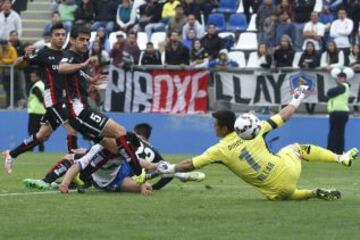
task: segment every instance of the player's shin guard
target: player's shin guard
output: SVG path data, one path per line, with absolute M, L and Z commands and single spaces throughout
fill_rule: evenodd
M 34 135 L 31 135 L 26 139 L 18 146 L 14 149 L 10 151 L 10 156 L 13 158 L 15 158 L 21 154 L 29 150 L 30 150 L 39 144 L 41 142 L 36 138 L 36 134 L 32 134 Z
M 62 177 L 71 166 L 72 165 L 70 161 L 66 159 L 61 159 L 63 160 L 58 161 L 48 172 L 45 177 L 42 180 L 47 183 L 51 183 L 55 181 L 59 178 Z
M 139 161 L 135 154 L 135 153 L 128 144 L 125 136 L 121 136 L 121 137 L 116 139 L 116 142 L 119 148 L 123 155 L 127 156 L 126 158 L 127 160 L 130 164 L 133 170 L 134 174 L 138 176 L 141 175 L 142 171 Z
M 77 141 L 77 136 L 75 135 L 67 135 L 67 144 L 68 152 L 71 153 L 72 151 L 72 149 L 76 149 L 78 148 Z
M 333 162 L 337 162 L 339 157 L 338 156 L 338 155 L 329 150 L 315 145 L 307 144 L 302 144 L 301 146 L 300 144 L 301 152 L 301 156 L 304 160 L 311 161 L 320 161 Z

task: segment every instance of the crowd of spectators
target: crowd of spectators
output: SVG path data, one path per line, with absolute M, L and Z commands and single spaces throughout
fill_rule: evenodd
M 43 41 L 46 43 L 52 25 L 62 21 L 68 33 L 75 24 L 88 25 L 93 34 L 89 48 L 89 54 L 97 56 L 99 60 L 99 65 L 96 71 L 106 73 L 109 63 L 119 67 L 125 67 L 135 65 L 170 65 L 198 67 L 244 68 L 249 66 L 267 69 L 277 67 L 297 67 L 305 69 L 320 68 L 328 70 L 336 66 L 351 66 L 356 68 L 360 66 L 359 39 L 360 0 L 322 0 L 320 8 L 315 6 L 320 0 L 242 0 L 243 12 L 248 23 L 255 19 L 256 32 L 258 49 L 244 54 L 250 64 L 243 65 L 236 59 L 232 58 L 231 53 L 244 31 L 231 32 L 231 34 L 222 34 L 218 29 L 216 23 L 208 22 L 209 16 L 218 11 L 219 5 L 223 0 L 140 0 L 54 0 L 54 8 L 48 23 L 44 26 Z M 21 38 L 22 29 L 20 16 L 12 10 L 10 1 L 3 1 L 0 17 L 0 37 L 3 41 L 9 38 L 11 32 Z M 164 39 L 154 41 L 153 34 L 159 32 L 164 34 Z M 23 49 L 20 45 L 16 47 L 16 52 L 20 55 Z M 228 21 L 230 13 L 224 12 L 224 16 Z M 24 94 L 18 94 L 18 100 L 22 99 Z M 140 33 L 144 37 L 139 41 Z M 110 35 L 115 35 L 112 41 Z M 9 42 L 10 48 L 13 43 Z

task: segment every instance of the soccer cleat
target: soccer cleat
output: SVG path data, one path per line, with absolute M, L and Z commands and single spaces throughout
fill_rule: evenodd
M 52 183 L 50 184 L 45 182 L 41 179 L 24 179 L 23 181 L 24 185 L 28 188 L 42 190 L 49 190 L 56 189 L 55 184 L 57 187 L 57 184 L 56 183 Z
M 357 148 L 353 148 L 351 149 L 345 153 L 341 155 L 340 155 L 339 159 L 339 163 L 340 163 L 345 166 L 350 167 L 352 164 L 352 160 L 353 160 L 357 157 L 359 150 Z
M 72 181 L 76 186 L 78 188 L 83 188 L 85 187 L 85 183 L 80 179 L 80 174 L 77 174 L 73 180 Z
M 315 190 L 315 194 L 317 198 L 325 200 L 337 200 L 341 198 L 341 194 L 338 190 L 334 189 L 323 189 L 319 188 Z
M 10 152 L 10 150 L 5 150 L 3 153 L 4 161 L 5 159 L 4 167 L 7 173 L 10 174 L 12 173 L 12 169 L 14 164 L 15 159 L 11 157 Z
M 184 173 L 186 174 L 185 176 L 180 178 L 179 176 L 179 179 L 183 182 L 193 181 L 198 182 L 203 181 L 205 178 L 205 174 L 201 172 L 187 172 L 189 173 Z

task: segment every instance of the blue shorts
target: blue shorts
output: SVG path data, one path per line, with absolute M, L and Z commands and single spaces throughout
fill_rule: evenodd
M 121 191 L 121 188 L 123 181 L 126 177 L 130 177 L 132 174 L 132 169 L 130 165 L 127 161 L 124 161 L 121 165 L 119 169 L 115 179 L 106 187 L 106 191 L 112 191 L 117 192 Z

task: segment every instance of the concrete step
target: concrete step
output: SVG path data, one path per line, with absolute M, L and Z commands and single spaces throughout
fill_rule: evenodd
M 37 0 L 33 2 L 30 2 L 30 4 L 28 4 L 28 10 L 45 10 L 51 13 L 52 11 L 52 6 L 50 2 L 51 1 L 42 2 L 38 2 Z
M 24 29 L 29 28 L 39 28 L 43 29 L 44 26 L 49 22 L 50 22 L 50 20 L 34 19 L 24 19 L 23 18 L 22 23 Z
M 23 43 L 27 42 L 30 43 L 34 43 L 42 39 L 38 37 L 24 37 L 23 35 L 21 39 Z
M 43 31 L 43 29 L 39 28 L 25 28 L 27 29 L 23 29 L 22 36 L 24 37 L 41 38 Z
M 23 12 L 21 17 L 23 18 L 21 19 L 31 19 L 46 20 L 50 20 L 51 18 L 51 13 L 50 11 L 42 10 L 30 10 Z

